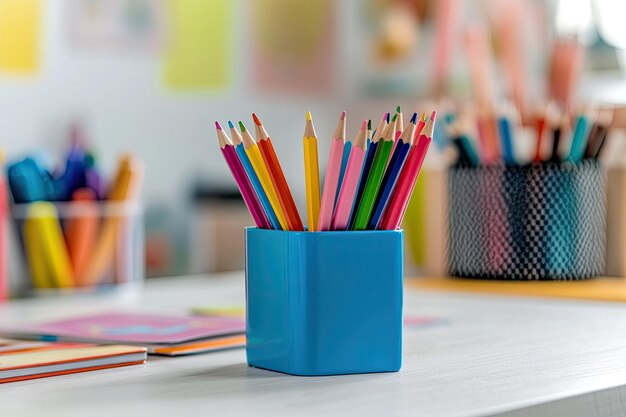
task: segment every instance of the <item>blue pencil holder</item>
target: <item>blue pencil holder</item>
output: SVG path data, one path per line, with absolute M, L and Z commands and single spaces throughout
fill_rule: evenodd
M 403 261 L 403 231 L 293 232 L 247 228 L 245 232 L 246 266 L 247 361 L 250 366 L 296 375 L 314 376 L 398 371 L 401 367 L 402 341 Z

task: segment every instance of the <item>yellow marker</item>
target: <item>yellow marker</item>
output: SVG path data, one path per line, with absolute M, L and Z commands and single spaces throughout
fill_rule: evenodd
M 39 230 L 38 219 L 28 218 L 24 221 L 23 232 L 24 244 L 28 261 L 28 265 L 33 283 L 33 287 L 40 289 L 53 287 L 52 282 L 50 281 L 46 265 L 46 261 L 43 253 L 43 249 L 40 244 L 39 237 Z
M 285 216 L 280 205 L 276 191 L 273 185 L 268 171 L 258 146 L 241 121 L 238 122 L 242 133 L 242 137 L 245 151 L 268 197 L 270 203 L 275 213 L 280 225 L 283 230 L 289 230 Z
M 48 271 L 51 283 L 57 287 L 68 288 L 74 285 L 73 273 L 71 263 L 59 221 L 56 207 L 50 202 L 33 202 L 28 209 L 28 224 L 25 228 L 25 234 L 30 238 L 35 257 L 31 270 L 34 274 L 32 278 L 36 281 L 35 285 L 44 285 L 44 269 Z
M 320 207 L 320 186 L 317 139 L 310 112 L 307 112 L 307 118 L 303 141 L 304 147 L 304 158 L 306 190 L 308 223 L 308 231 L 317 231 L 318 222 Z

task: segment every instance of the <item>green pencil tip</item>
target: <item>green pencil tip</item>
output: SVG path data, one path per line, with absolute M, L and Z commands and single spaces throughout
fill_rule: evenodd
M 367 129 L 370 130 L 371 130 L 371 120 L 368 120 Z
M 241 132 L 245 132 L 246 130 L 245 126 L 244 125 L 242 122 L 243 121 L 240 121 L 238 122 Z
M 394 122 L 395 122 L 398 116 L 398 113 L 395 113 L 397 114 L 393 114 L 395 115 L 393 116 L 391 121 Z
M 401 111 L 401 107 L 398 105 L 396 109 L 396 113 L 400 113 Z

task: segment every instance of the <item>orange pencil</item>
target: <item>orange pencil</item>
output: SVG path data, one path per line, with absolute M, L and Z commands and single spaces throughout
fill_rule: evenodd
M 92 256 L 98 229 L 98 208 L 94 191 L 88 188 L 83 188 L 75 191 L 72 196 L 73 206 L 80 210 L 80 213 L 70 218 L 67 222 L 65 232 L 69 255 L 74 273 L 76 286 L 82 286 L 90 257 Z
M 256 140 L 261 152 L 264 161 L 268 169 L 273 184 L 278 196 L 280 204 L 282 208 L 286 218 L 289 230 L 296 231 L 304 231 L 304 227 L 299 215 L 294 201 L 287 182 L 277 157 L 270 138 L 255 113 L 252 114 L 255 125 Z
M 120 231 L 123 226 L 124 217 L 117 215 L 111 215 L 105 219 L 101 233 L 96 243 L 94 252 L 86 271 L 83 283 L 86 285 L 94 285 L 99 283 L 107 269 L 111 268 Z M 126 155 L 120 161 L 115 179 L 107 197 L 107 200 L 114 203 L 121 203 L 133 199 L 140 188 L 143 175 L 143 165 L 140 160 L 130 155 Z

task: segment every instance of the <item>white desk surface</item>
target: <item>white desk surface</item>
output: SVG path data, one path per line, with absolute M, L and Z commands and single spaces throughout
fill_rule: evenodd
M 403 369 L 399 373 L 328 377 L 296 377 L 246 367 L 244 349 L 177 358 L 150 357 L 146 365 L 92 372 L 0 385 L 0 416 L 63 416 L 215 416 L 232 415 L 253 416 L 473 416 L 503 413 L 510 416 L 533 415 L 625 415 L 626 406 L 626 304 L 469 295 L 408 290 L 405 297 L 405 315 L 439 317 L 443 322 L 430 327 L 405 328 Z M 243 273 L 149 280 L 143 292 L 134 295 L 61 297 L 13 302 L 0 306 L 0 324 L 46 320 L 107 309 L 144 310 L 159 312 L 185 312 L 192 306 L 244 304 Z

